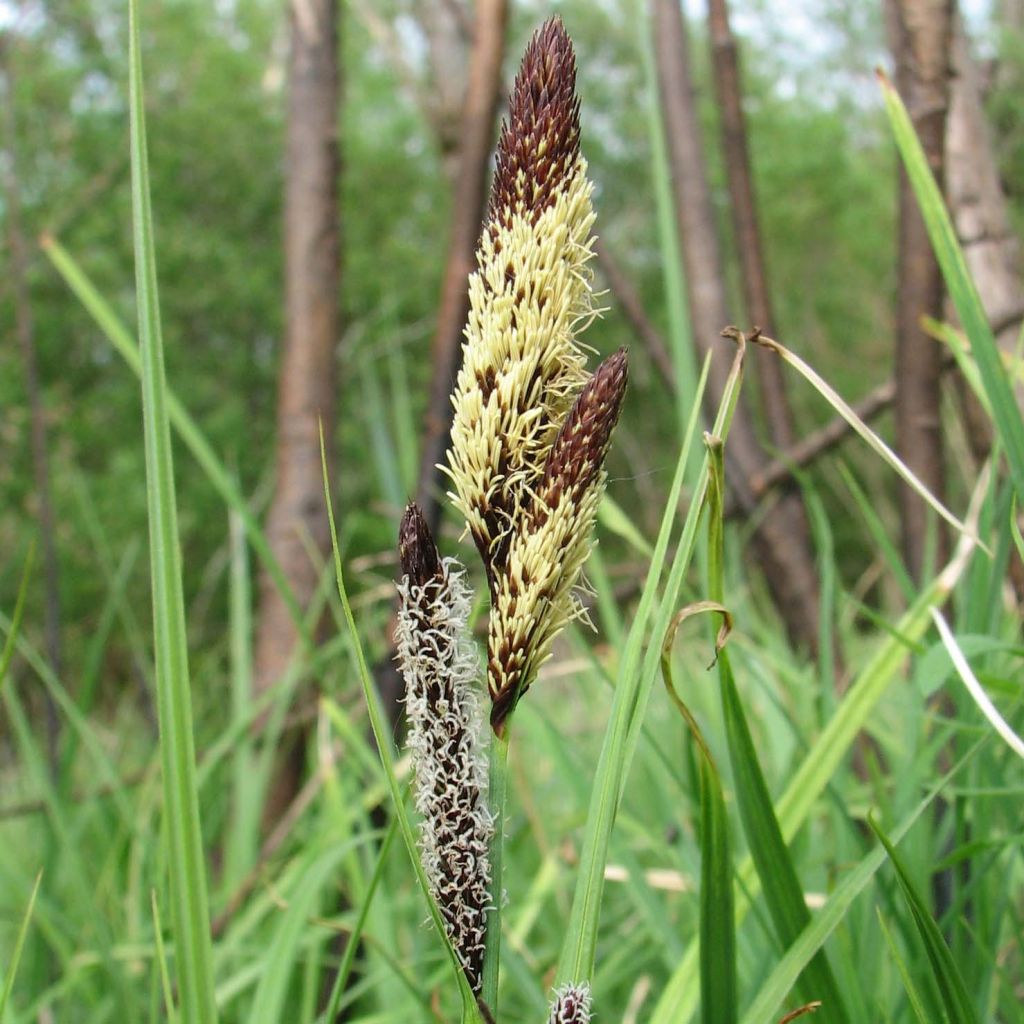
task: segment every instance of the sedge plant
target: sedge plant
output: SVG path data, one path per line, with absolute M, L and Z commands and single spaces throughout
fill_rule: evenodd
M 469 288 L 470 306 L 462 364 L 453 395 L 454 417 L 447 467 L 454 502 L 483 564 L 489 599 L 485 677 L 491 736 L 485 738 L 467 620 L 469 601 L 457 562 L 442 559 L 415 505 L 408 507 L 399 533 L 402 571 L 399 659 L 405 676 L 424 866 L 451 945 L 486 1015 L 496 1014 L 501 931 L 503 828 L 510 729 L 516 709 L 561 630 L 582 612 L 574 591 L 592 543 L 590 535 L 605 480 L 603 466 L 627 382 L 624 350 L 609 358 L 588 378 L 575 331 L 593 314 L 587 264 L 593 252 L 591 190 L 580 149 L 573 49 L 559 21 L 551 21 L 532 38 L 513 89 L 509 117 L 501 133 L 490 203 Z M 910 476 L 910 481 L 963 536 L 962 552 L 912 606 L 891 643 L 866 665 L 778 804 L 772 802 L 725 650 L 718 653 L 727 744 L 749 857 L 737 870 L 749 900 L 762 887 L 777 941 L 800 956 L 787 964 L 789 985 L 798 979 L 810 1010 L 824 1004 L 827 1020 L 850 1021 L 862 998 L 839 980 L 821 946 L 840 917 L 816 924 L 808 912 L 787 843 L 899 668 L 908 636 L 923 633 L 933 604 L 951 591 L 979 538 L 974 525 L 955 518 Z M 584 857 L 549 1021 L 589 1020 L 598 916 L 610 833 L 658 664 L 658 644 L 639 654 L 647 618 L 638 616 L 619 685 L 592 798 Z M 733 906 L 724 806 L 706 746 L 700 799 L 707 843 L 703 868 L 701 995 L 706 1021 L 722 1024 L 737 1019 L 733 915 L 742 920 L 746 905 Z M 708 513 L 713 557 L 712 603 L 722 613 L 722 447 L 739 386 L 746 337 L 732 327 L 722 332 L 739 343 L 734 370 L 653 627 L 655 636 L 674 633 L 673 608 L 702 511 Z M 690 985 L 693 945 L 656 1006 L 654 1020 L 687 1019 L 693 1008 L 674 982 Z M 841 915 L 884 859 L 873 849 L 835 903 Z M 857 420 L 853 426 L 899 474 L 910 475 L 878 436 Z M 942 786 L 938 786 L 898 827 L 904 833 Z M 847 408 L 821 379 L 807 374 L 821 394 Z M 782 991 L 774 979 L 762 993 L 766 1005 Z M 749 340 L 786 352 L 754 331 Z M 486 766 L 480 747 L 490 742 Z
M 483 564 L 480 600 L 490 598 L 483 663 L 471 635 L 474 573 L 443 556 L 412 508 L 400 526 L 402 624 L 398 639 L 406 677 L 412 781 L 408 791 L 361 652 L 370 631 L 365 592 L 357 596 L 358 630 L 338 571 L 349 634 L 296 653 L 296 674 L 317 682 L 317 770 L 283 848 L 264 859 L 243 821 L 262 796 L 252 767 L 251 721 L 266 708 L 237 689 L 226 729 L 217 694 L 224 651 L 197 651 L 185 662 L 168 427 L 246 531 L 252 551 L 280 589 L 286 586 L 244 493 L 163 377 L 138 46 L 133 47 L 133 134 L 142 351 L 62 246 L 49 239 L 44 250 L 117 350 L 145 381 L 147 449 L 151 456 L 164 774 L 155 743 L 135 788 L 124 780 L 130 765 L 19 628 L 21 602 L 0 624 L 5 640 L 0 690 L 20 768 L 59 842 L 39 884 L 32 818 L 4 818 L 3 877 L 12 950 L 0 962 L 0 1016 L 4 1021 L 217 1020 L 255 1023 L 450 1019 L 436 989 L 451 982 L 405 865 L 387 853 L 393 835 L 411 849 L 470 1022 L 622 1020 L 762 1024 L 823 1002 L 814 1019 L 893 1020 L 1015 1020 L 1023 930 L 1019 904 L 1019 758 L 964 697 L 954 720 L 931 720 L 914 687 L 940 654 L 965 678 L 968 661 L 1012 732 L 1019 735 L 1019 622 L 1005 612 L 1005 562 L 1016 538 L 1005 527 L 1019 501 L 1020 421 L 1003 384 L 942 208 L 894 95 L 886 100 L 971 340 L 961 353 L 999 428 L 991 482 L 978 486 L 958 556 L 933 580 L 908 591 L 907 607 L 877 630 L 845 627 L 841 639 L 853 674 L 846 692 L 812 722 L 806 666 L 772 632 L 772 619 L 732 589 L 723 549 L 720 452 L 739 372 L 715 423 L 700 477 L 686 475 L 698 462 L 701 382 L 676 411 L 686 432 L 656 537 L 637 519 L 634 550 L 651 565 L 630 621 L 606 578 L 591 571 L 610 654 L 578 642 L 576 597 L 627 374 L 624 353 L 589 372 L 578 337 L 593 313 L 588 271 L 594 216 L 580 140 L 571 45 L 557 22 L 537 34 L 517 78 L 472 291 L 448 471 L 455 505 Z M 711 554 L 707 587 L 737 624 L 710 684 L 700 683 L 711 645 L 667 647 L 689 593 L 689 567 L 704 522 Z M 23 703 L 25 676 L 2 671 L 16 656 L 57 699 L 78 739 L 73 756 L 78 785 L 52 787 Z M 567 665 L 593 718 L 609 717 L 596 769 L 584 726 L 564 720 L 537 677 L 558 634 L 584 656 Z M 933 853 L 947 837 L 963 883 L 938 929 L 929 925 L 926 886 Z M 510 742 L 540 757 L 528 780 L 545 819 L 523 830 L 504 795 L 519 779 L 505 765 Z M 337 687 L 351 643 L 385 760 L 379 764 Z M 861 780 L 849 769 L 850 750 L 867 730 L 893 768 Z M 663 671 L 701 731 L 671 714 L 645 715 Z M 243 683 L 249 627 L 243 610 L 232 624 L 231 654 Z M 949 637 L 928 649 L 935 609 L 954 593 Z M 961 740 L 938 779 L 926 742 Z M 940 791 L 957 816 L 940 830 L 926 811 Z M 861 826 L 871 806 L 895 858 Z M 111 622 L 125 594 L 121 569 L 108 587 Z M 397 811 L 383 834 L 374 813 L 389 793 Z M 207 848 L 224 845 L 226 865 L 205 877 Z M 297 615 L 312 638 L 319 607 Z M 238 608 L 252 598 L 240 566 Z M 904 675 L 910 653 L 921 654 L 913 680 Z M 347 940 L 340 956 L 329 947 L 336 933 Z M 697 761 L 688 787 L 686 751 Z
M 461 365 L 452 399 L 454 411 L 447 470 L 453 486 L 452 497 L 482 560 L 490 599 L 485 676 L 489 699 L 490 757 L 482 753 L 487 740 L 478 708 L 476 668 L 467 622 L 470 599 L 457 562 L 442 559 L 416 505 L 408 507 L 400 528 L 401 594 L 398 639 L 415 773 L 423 865 L 447 932 L 471 986 L 491 1013 L 496 1013 L 502 901 L 502 835 L 510 729 L 517 704 L 534 681 L 557 635 L 584 612 L 575 590 L 592 544 L 593 528 L 606 477 L 603 467 L 627 385 L 627 355 L 622 349 L 588 375 L 578 333 L 593 313 L 589 262 L 593 255 L 591 186 L 582 154 L 574 51 L 560 19 L 553 19 L 538 30 L 528 45 L 512 91 L 509 114 L 501 132 L 487 216 L 469 285 L 470 309 Z M 557 991 L 551 1011 L 551 1021 L 589 1021 L 589 989 L 570 985 Z

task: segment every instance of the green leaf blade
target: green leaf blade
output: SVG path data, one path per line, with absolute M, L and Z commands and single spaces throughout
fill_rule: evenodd
M 894 845 L 874 820 L 869 818 L 869 823 L 885 850 L 894 867 L 899 885 L 923 945 L 943 1002 L 944 1009 L 951 1024 L 981 1024 L 968 995 L 965 984 L 950 950 Z
M 212 1024 L 216 1021 L 207 889 L 196 780 L 183 590 L 175 492 L 150 201 L 143 84 L 137 0 L 130 0 L 129 89 L 133 233 L 142 371 L 143 419 L 151 557 L 154 638 L 168 864 L 170 871 L 176 971 L 184 1024 Z

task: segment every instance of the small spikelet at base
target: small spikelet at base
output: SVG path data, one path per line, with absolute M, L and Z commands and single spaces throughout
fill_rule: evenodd
M 591 994 L 589 985 L 585 983 L 580 985 L 566 985 L 556 991 L 554 1000 L 549 1017 L 548 1024 L 588 1024 L 591 1020 Z
M 487 916 L 490 906 L 491 873 L 488 850 L 494 829 L 487 803 L 487 764 L 483 743 L 486 732 L 478 687 L 478 660 L 468 625 L 470 594 L 456 560 L 441 559 L 421 513 L 411 504 L 401 522 L 399 549 L 403 574 L 396 637 L 399 664 L 405 681 L 408 739 L 415 775 L 415 805 L 421 817 L 419 842 L 423 869 L 449 936 L 474 991 L 479 993 L 482 983 Z

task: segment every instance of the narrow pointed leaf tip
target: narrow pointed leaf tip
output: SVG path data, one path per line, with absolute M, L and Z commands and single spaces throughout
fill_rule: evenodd
M 399 531 L 399 555 L 403 575 L 396 637 L 399 664 L 405 680 L 409 746 L 415 774 L 415 804 L 421 817 L 419 843 L 424 873 L 451 942 L 474 992 L 479 993 L 482 986 L 487 914 L 490 904 L 491 871 L 488 850 L 495 826 L 487 805 L 487 762 L 483 744 L 485 731 L 478 688 L 478 660 L 468 625 L 470 595 L 457 561 L 441 558 L 422 513 L 414 503 L 406 509 Z
M 498 577 L 492 601 L 488 642 L 488 684 L 492 700 L 491 725 L 500 734 L 503 724 L 549 654 L 553 640 L 567 623 L 582 613 L 573 591 L 591 549 L 593 526 L 606 477 L 603 465 L 619 415 L 627 381 L 627 354 L 623 348 L 601 364 L 577 398 L 552 445 L 541 482 L 528 507 L 524 508 L 510 543 L 505 571 Z
M 565 985 L 555 993 L 555 997 L 549 1016 L 548 1024 L 588 1024 L 591 1020 L 591 994 L 589 986 L 585 983 L 580 985 Z

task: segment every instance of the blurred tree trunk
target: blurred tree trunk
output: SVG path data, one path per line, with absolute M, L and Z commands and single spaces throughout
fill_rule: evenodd
M 422 33 L 422 49 L 410 46 L 408 40 L 396 27 L 397 18 L 388 19 L 383 5 L 376 0 L 350 0 L 353 11 L 385 53 L 392 69 L 435 134 L 445 177 L 453 187 L 458 179 L 463 126 L 464 103 L 467 90 L 467 59 L 474 33 L 469 0 L 414 0 L 406 5 Z M 419 68 L 421 54 L 426 56 L 426 69 Z M 414 51 L 416 59 L 410 59 L 410 50 Z
M 1017 33 L 1024 31 L 1024 0 L 1001 0 L 996 5 L 997 22 L 1002 29 Z M 962 26 L 955 30 L 962 34 Z
M 954 19 L 952 55 L 953 73 L 946 140 L 947 150 L 946 174 L 948 199 L 957 233 L 988 318 L 1004 351 L 1012 352 L 1024 317 L 1024 297 L 1020 241 L 1011 223 L 1007 201 L 1001 184 L 991 132 L 983 107 L 979 69 L 970 52 L 970 44 L 960 17 Z
M 458 368 L 462 333 L 469 312 L 468 277 L 474 266 L 475 252 L 485 212 L 488 176 L 499 96 L 508 7 L 507 0 L 479 0 L 476 6 L 462 122 L 447 258 L 431 355 L 432 373 L 424 426 L 424 440 L 416 496 L 432 531 L 437 534 L 443 490 L 436 467 L 443 459 L 451 417 L 450 396 Z
M 289 7 L 290 50 L 288 68 L 284 228 L 286 325 L 279 380 L 277 415 L 276 485 L 268 517 L 267 536 L 300 605 L 306 609 L 317 587 L 322 560 L 310 558 L 309 545 L 326 561 L 330 547 L 320 459 L 319 420 L 329 445 L 334 425 L 335 349 L 339 326 L 340 243 L 337 195 L 339 169 L 338 142 L 339 86 L 337 8 L 335 0 L 291 0 Z M 265 571 L 261 579 L 254 668 L 256 694 L 265 692 L 281 681 L 301 635 L 286 603 Z M 265 807 L 264 821 L 271 823 L 298 792 L 303 753 L 301 737 L 293 737 L 277 764 Z
M 1001 183 L 991 131 L 983 108 L 981 79 L 961 17 L 953 18 L 952 64 L 953 71 L 946 139 L 947 153 L 947 195 L 956 230 L 971 274 L 1001 350 L 1014 353 L 1024 317 L 1024 295 L 1020 241 L 1010 220 L 1008 204 Z M 962 383 L 961 387 L 969 440 L 977 458 L 985 458 L 991 445 L 991 425 L 975 396 Z M 1019 600 L 1024 600 L 1024 564 L 1011 554 L 1010 573 Z M 1017 402 L 1024 410 L 1024 386 L 1016 385 Z M 1021 5 L 1009 5 L 1013 14 Z
M 712 362 L 709 381 L 708 406 L 716 409 L 724 391 L 732 354 L 718 335 L 729 322 L 723 265 L 715 224 L 710 187 L 707 179 L 688 53 L 688 35 L 679 0 L 650 0 L 659 91 L 674 192 L 678 232 L 682 249 L 694 337 L 702 354 L 715 346 L 722 347 Z M 783 495 L 759 522 L 754 533 L 755 552 L 793 643 L 818 652 L 819 600 L 818 578 L 799 494 Z M 747 406 L 742 401 L 736 410 L 726 448 L 729 484 L 737 503 L 746 515 L 754 513 L 757 502 L 749 482 L 767 462 Z
M 708 0 L 708 18 L 713 74 L 720 118 L 723 156 L 727 173 L 732 220 L 738 254 L 745 307 L 749 322 L 760 327 L 765 334 L 772 337 L 776 334 L 758 219 L 752 175 L 736 42 L 730 27 L 726 0 Z M 773 444 L 780 449 L 789 448 L 796 440 L 792 412 L 788 402 L 781 360 L 766 351 L 755 350 L 752 354 L 755 363 L 764 415 Z
M 28 251 L 21 223 L 21 191 L 17 165 L 17 146 L 14 87 L 9 38 L 0 38 L 0 66 L 4 81 L 4 126 L 6 138 L 3 184 L 10 255 L 9 276 L 14 306 L 15 330 L 23 361 L 29 414 L 30 451 L 44 569 L 44 629 L 46 658 L 55 676 L 60 679 L 62 670 L 59 584 L 59 569 L 51 493 L 46 420 L 41 394 L 36 353 L 32 307 L 28 279 Z M 54 701 L 47 691 L 44 697 L 48 755 L 51 770 L 56 774 L 58 765 L 59 719 Z
M 426 40 L 429 71 L 422 106 L 437 136 L 445 176 L 454 188 L 460 174 L 465 106 L 468 87 L 468 60 L 474 36 L 473 17 L 468 13 L 463 0 L 414 0 L 416 17 Z
M 945 479 L 940 399 L 942 349 L 921 327 L 921 316 L 942 317 L 943 282 L 913 190 L 901 166 L 899 193 L 898 299 L 895 378 L 897 389 L 895 408 L 896 448 L 908 467 L 935 496 L 944 501 Z M 886 24 L 896 64 L 896 82 L 936 180 L 942 185 L 945 127 L 948 105 L 952 0 L 886 0 Z M 904 561 L 914 579 L 922 578 L 929 529 L 937 531 L 937 563 L 944 564 L 948 551 L 948 533 L 911 488 L 901 484 L 899 494 Z

